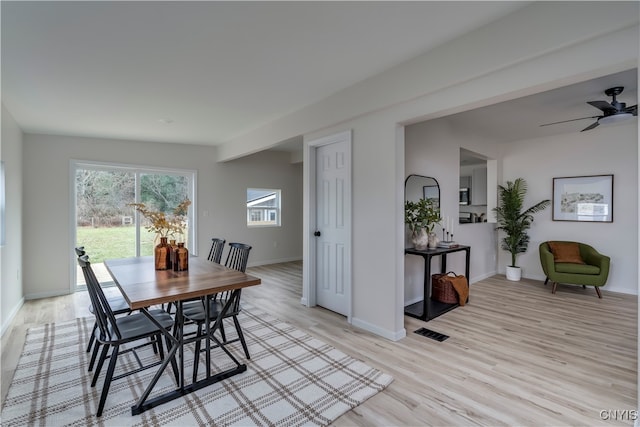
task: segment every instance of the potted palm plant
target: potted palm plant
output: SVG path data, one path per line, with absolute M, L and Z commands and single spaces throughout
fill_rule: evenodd
M 534 219 L 533 215 L 545 209 L 551 203 L 548 199 L 541 201 L 525 210 L 522 210 L 527 189 L 526 181 L 522 178 L 518 178 L 514 181 L 507 181 L 506 186 L 498 185 L 498 207 L 493 209 L 496 215 L 498 225 L 495 229 L 504 231 L 506 235 L 501 241 L 501 248 L 511 253 L 511 263 L 506 269 L 507 279 L 516 281 L 520 280 L 521 274 L 521 270 L 516 264 L 516 258 L 518 254 L 523 253 L 527 251 L 530 238 L 527 232 L 531 226 Z
M 423 198 L 415 202 L 408 200 L 405 203 L 405 222 L 408 226 L 411 232 L 411 237 L 415 248 L 419 250 L 423 250 L 427 248 L 430 234 L 432 234 L 434 226 L 441 221 L 439 209 L 434 206 L 434 200 L 430 198 Z

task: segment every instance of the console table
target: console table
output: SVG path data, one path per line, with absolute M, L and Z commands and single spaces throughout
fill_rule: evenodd
M 446 262 L 448 254 L 464 251 L 466 256 L 465 265 L 465 276 L 469 282 L 470 247 L 461 245 L 453 248 L 442 248 L 419 250 L 412 248 L 405 249 L 405 254 L 421 256 L 424 258 L 424 299 L 415 303 L 405 307 L 405 315 L 427 321 L 455 308 L 460 304 L 451 304 L 435 301 L 431 299 L 431 261 L 434 256 L 439 256 L 441 260 L 441 272 L 446 274 L 447 270 Z

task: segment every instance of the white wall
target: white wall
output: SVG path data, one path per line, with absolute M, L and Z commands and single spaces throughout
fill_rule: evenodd
M 248 265 L 254 265 L 301 259 L 302 251 L 301 231 L 302 227 L 302 168 L 300 164 L 291 164 L 289 153 L 267 152 L 225 163 L 217 163 L 215 148 L 200 146 L 27 134 L 24 140 L 24 223 L 23 244 L 29 248 L 29 257 L 37 260 L 37 267 L 24 271 L 24 294 L 27 299 L 68 293 L 72 274 L 71 250 L 76 242 L 71 242 L 70 215 L 70 159 L 178 168 L 197 170 L 198 244 L 200 257 L 208 254 L 211 237 L 223 237 L 230 241 L 246 242 L 253 246 Z M 246 191 L 247 187 L 282 189 L 282 226 L 273 228 L 248 228 L 246 224 Z M 209 216 L 203 216 L 202 211 L 209 211 Z
M 459 210 L 458 197 L 458 184 L 460 173 L 460 147 L 470 150 L 489 158 L 498 158 L 499 146 L 491 141 L 484 140 L 475 134 L 468 134 L 452 127 L 445 117 L 412 125 L 405 127 L 405 175 L 416 174 L 434 177 L 439 182 L 441 189 L 441 215 L 457 219 Z M 470 282 L 473 283 L 495 274 L 497 257 L 494 224 L 486 223 L 455 224 L 454 233 L 454 240 L 460 243 L 471 247 L 470 268 Z M 406 305 L 423 299 L 424 262 L 421 257 L 405 256 L 404 273 L 404 301 Z M 447 256 L 447 270 L 463 274 L 465 270 L 464 252 Z M 434 274 L 440 271 L 440 259 L 435 257 L 432 262 L 431 270 Z M 413 246 L 407 236 L 405 242 L 406 247 Z
M 0 142 L 0 159 L 5 163 L 5 194 L 6 210 L 5 227 L 6 233 L 5 246 L 0 247 L 0 332 L 2 335 L 23 303 L 22 240 L 22 230 L 23 196 L 22 187 L 23 183 L 22 172 L 22 145 L 23 135 L 12 116 L 2 104 L 2 134 Z
M 613 223 L 596 223 L 552 221 L 552 207 L 536 215 L 530 234 L 531 239 L 528 252 L 518 256 L 517 262 L 524 277 L 545 280 L 539 259 L 538 246 L 544 240 L 566 240 L 583 242 L 591 245 L 601 252 L 612 257 L 608 282 L 604 290 L 634 294 L 638 294 L 638 242 L 635 237 L 638 233 L 638 129 L 634 119 L 631 123 L 599 127 L 591 131 L 570 133 L 554 137 L 513 142 L 502 146 L 503 182 L 521 177 L 527 181 L 528 191 L 525 206 L 530 206 L 544 199 L 553 200 L 552 187 L 554 177 L 614 174 Z M 501 250 L 499 254 L 499 271 L 503 273 L 511 255 Z

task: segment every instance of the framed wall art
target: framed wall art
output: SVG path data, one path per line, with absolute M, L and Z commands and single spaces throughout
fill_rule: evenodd
M 595 175 L 591 176 L 585 176 L 553 178 L 553 221 L 561 221 L 602 222 L 613 222 L 613 175 Z

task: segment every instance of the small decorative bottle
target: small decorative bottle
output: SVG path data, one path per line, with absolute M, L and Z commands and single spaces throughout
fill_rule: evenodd
M 176 250 L 175 251 L 175 261 L 173 267 L 173 271 L 184 271 L 188 270 L 188 264 L 189 254 L 188 249 L 184 246 L 184 242 L 179 242 Z
M 428 247 L 429 249 L 433 249 L 437 248 L 438 244 L 440 241 L 435 232 L 431 232 L 428 236 Z
M 171 239 L 168 246 L 169 250 L 169 262 L 168 269 L 172 269 L 175 261 L 175 252 L 177 248 L 176 240 L 175 239 Z
M 154 252 L 155 270 L 166 270 L 170 268 L 169 259 L 169 246 L 167 242 L 167 237 L 160 237 L 160 243 L 154 248 Z

